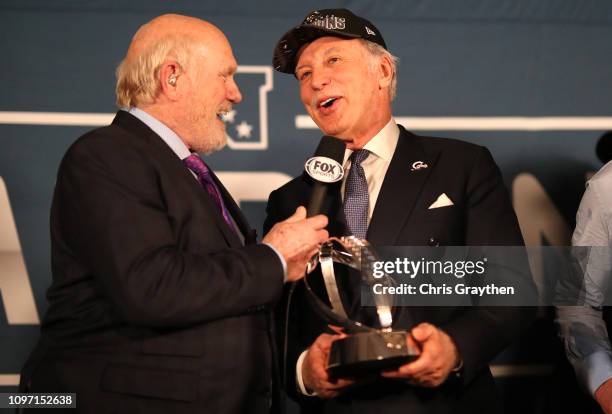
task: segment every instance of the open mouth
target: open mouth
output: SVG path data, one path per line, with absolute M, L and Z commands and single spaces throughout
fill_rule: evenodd
M 339 98 L 340 97 L 332 97 L 325 99 L 320 102 L 319 101 L 318 107 L 327 109 L 331 108 L 334 104 Z
M 218 112 L 216 115 L 219 120 L 223 122 L 226 122 L 226 117 L 229 111 L 228 110 L 225 110 Z

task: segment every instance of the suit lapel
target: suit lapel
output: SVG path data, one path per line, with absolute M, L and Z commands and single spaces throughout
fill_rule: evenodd
M 244 237 L 245 245 L 254 244 L 256 241 L 257 236 L 256 231 L 252 229 L 243 213 L 233 198 L 211 169 L 211 174 L 221 193 L 224 202 L 233 220 L 238 228 L 237 230 L 241 232 Z M 234 231 L 228 228 L 230 227 L 226 225 L 225 226 L 235 238 L 240 245 L 240 241 Z M 226 224 L 224 219 L 222 223 Z
M 146 140 L 157 148 L 154 153 L 158 154 L 165 165 L 165 172 L 177 177 L 181 177 L 191 183 L 193 187 L 193 191 L 201 201 L 202 207 L 207 209 L 210 215 L 223 235 L 227 243 L 232 247 L 238 247 L 242 245 L 240 239 L 228 225 L 210 195 L 203 189 L 198 180 L 194 178 L 190 171 L 182 162 L 167 144 L 153 131 L 144 123 L 134 116 L 127 112 L 122 110 L 117 112 L 116 116 L 112 123 L 123 128 L 133 134 Z M 227 192 L 213 172 L 213 176 L 229 210 L 229 205 L 235 206 L 235 202 Z M 237 215 L 231 210 L 232 217 L 236 220 Z M 227 202 L 231 199 L 231 203 Z
M 185 174 L 189 176 L 189 180 L 194 187 L 194 192 L 197 193 L 202 202 L 203 207 L 207 208 L 211 217 L 214 219 L 216 225 L 223 235 L 226 241 L 230 247 L 238 247 L 242 246 L 242 243 L 235 231 L 227 224 L 221 212 L 210 194 L 203 188 L 198 180 L 194 178 L 189 169 L 184 166 L 180 160 L 179 161 Z M 232 200 L 232 204 L 235 204 L 232 199 L 213 172 L 210 170 L 212 176 L 220 192 L 224 202 L 230 213 L 235 220 L 235 217 L 229 207 L 228 199 Z
M 408 219 L 427 179 L 438 157 L 438 152 L 426 154 L 414 135 L 410 133 L 400 126 L 400 135 L 396 149 L 384 179 L 374 210 L 368 230 L 367 239 L 371 244 L 384 246 L 395 244 L 401 231 Z M 427 164 L 427 168 L 413 169 L 413 162 L 421 161 Z

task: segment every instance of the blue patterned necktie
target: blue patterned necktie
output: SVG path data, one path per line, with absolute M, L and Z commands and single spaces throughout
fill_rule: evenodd
M 364 149 L 360 149 L 352 153 L 350 157 L 351 165 L 345 184 L 345 192 L 343 208 L 349 233 L 361 239 L 366 239 L 369 201 L 368 186 L 363 167 L 360 164 L 369 156 L 370 152 Z
M 219 189 L 211 176 L 211 170 L 198 154 L 194 153 L 184 159 L 183 160 L 184 164 L 197 175 L 200 184 L 208 193 L 221 213 L 225 221 L 232 230 L 236 233 L 236 230 L 230 217 L 230 214 L 224 202 Z

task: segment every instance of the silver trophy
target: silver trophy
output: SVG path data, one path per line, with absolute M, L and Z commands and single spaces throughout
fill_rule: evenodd
M 374 302 L 381 329 L 370 327 L 350 319 L 341 301 L 334 269 L 334 263 L 350 267 L 360 272 L 362 283 L 369 287 L 378 282 L 388 286 L 394 285 L 393 279 L 386 275 L 377 279 L 373 275 L 373 263 L 378 261 L 377 255 L 367 241 L 353 236 L 339 237 L 332 237 L 320 247 L 319 252 L 312 257 L 307 266 L 307 273 L 311 273 L 319 264 L 331 308 L 316 295 L 309 285 L 308 276 L 304 278 L 305 286 L 315 310 L 329 324 L 341 327 L 348 336 L 333 342 L 328 360 L 327 371 L 331 378 L 363 377 L 377 374 L 382 371 L 395 369 L 400 366 L 415 359 L 419 353 L 417 349 L 407 345 L 407 331 L 393 331 L 392 326 L 392 296 L 374 295 Z

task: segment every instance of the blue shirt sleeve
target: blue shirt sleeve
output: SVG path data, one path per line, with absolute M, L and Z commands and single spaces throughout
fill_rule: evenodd
M 612 175 L 608 168 L 604 175 L 598 173 L 588 184 L 576 217 L 576 227 L 572 240 L 573 246 L 591 246 L 588 258 L 583 269 L 584 279 L 583 289 L 584 291 L 584 306 L 563 306 L 557 308 L 557 320 L 560 330 L 560 335 L 564 342 L 566 354 L 575 371 L 579 381 L 592 395 L 604 382 L 612 377 L 612 351 L 607 329 L 601 312 L 605 292 L 609 285 L 612 271 L 612 262 L 610 248 L 610 210 L 612 206 L 606 198 L 612 193 Z

